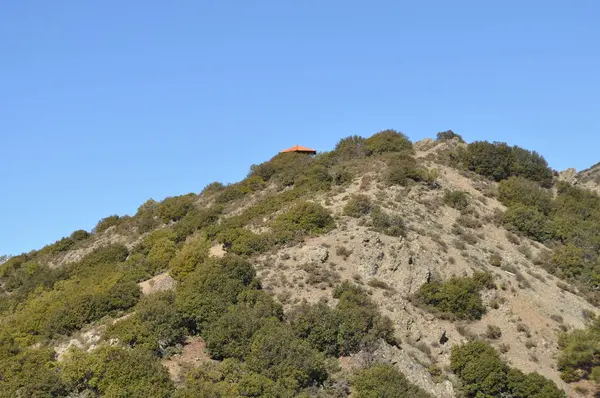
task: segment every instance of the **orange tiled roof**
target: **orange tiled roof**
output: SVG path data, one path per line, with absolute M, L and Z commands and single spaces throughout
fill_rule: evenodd
M 316 151 L 317 150 L 298 145 L 295 146 L 284 150 L 283 150 L 279 153 L 298 152 L 307 152 L 316 153 Z

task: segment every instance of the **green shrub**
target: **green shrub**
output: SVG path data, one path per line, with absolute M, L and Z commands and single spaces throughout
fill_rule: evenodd
M 424 178 L 424 170 L 418 168 L 416 160 L 412 156 L 403 154 L 389 159 L 388 160 L 388 169 L 385 177 L 388 184 L 393 185 L 398 185 L 405 186 L 409 184 L 409 180 L 418 181 L 422 181 Z
M 290 320 L 292 328 L 296 336 L 308 342 L 314 348 L 328 355 L 335 356 L 339 356 L 340 352 L 340 346 L 338 343 L 338 337 L 341 320 L 338 313 L 331 309 L 328 305 L 323 302 L 312 305 L 305 303 L 293 309 L 290 315 Z
M 186 380 L 184 387 L 176 391 L 174 398 L 202 398 L 221 397 L 225 398 L 244 397 L 289 398 L 300 396 L 295 389 L 288 387 L 281 382 L 276 382 L 261 374 L 251 371 L 246 364 L 234 359 L 227 359 L 220 363 L 211 363 L 191 369 Z
M 372 211 L 373 205 L 369 197 L 361 194 L 356 194 L 358 195 L 353 195 L 344 207 L 343 211 L 345 215 L 352 217 L 358 218 L 368 214 Z
M 175 244 L 176 243 L 169 239 L 166 238 L 156 241 L 149 251 L 147 256 L 148 270 L 151 275 L 154 275 L 159 272 L 167 270 L 169 267 L 170 262 L 175 256 L 177 249 Z
M 223 210 L 222 206 L 214 206 L 204 209 L 192 208 L 178 223 L 173 226 L 173 230 L 175 234 L 174 238 L 176 242 L 182 242 L 197 231 L 201 229 L 215 224 L 218 220 Z
M 343 161 L 346 160 L 356 159 L 365 157 L 367 154 L 367 150 L 365 146 L 365 138 L 355 135 L 341 139 L 337 144 L 333 152 L 334 156 Z
M 469 204 L 469 197 L 467 193 L 463 191 L 454 191 L 446 190 L 443 199 L 445 204 L 449 206 L 458 210 L 462 210 L 466 209 Z
M 172 221 L 179 221 L 189 212 L 195 207 L 194 203 L 196 200 L 196 195 L 192 193 L 180 196 L 166 198 L 158 205 L 157 214 L 160 220 L 165 223 L 168 223 Z
M 342 355 L 348 355 L 359 351 L 359 350 L 371 347 L 380 339 L 392 344 L 394 343 L 393 332 L 393 327 L 390 319 L 380 314 L 377 306 L 360 287 L 347 282 L 345 282 L 334 289 L 333 296 L 339 300 L 335 310 L 340 322 L 338 337 L 339 353 Z
M 67 390 L 60 378 L 60 373 L 54 360 L 55 352 L 51 349 L 23 349 L 4 339 L 0 339 L 0 384 L 0 397 L 55 397 L 67 395 Z
M 394 130 L 384 130 L 370 137 L 364 141 L 364 144 L 367 155 L 376 155 L 388 152 L 412 152 L 412 143 L 405 135 Z
M 255 271 L 248 262 L 236 256 L 229 254 L 217 261 L 213 260 L 208 260 L 198 266 L 194 272 L 188 275 L 176 289 L 175 307 L 180 311 L 188 329 L 192 332 L 200 332 L 224 315 L 230 306 L 237 303 L 238 297 L 251 283 L 255 283 Z
M 250 176 L 258 176 L 265 181 L 275 181 L 281 187 L 294 185 L 298 178 L 302 176 L 310 167 L 317 162 L 314 157 L 299 153 L 280 153 L 267 162 L 257 165 L 251 166 Z
M 317 164 L 312 166 L 307 170 L 303 173 L 298 176 L 294 181 L 294 186 L 301 187 L 307 189 L 311 191 L 315 191 L 328 190 L 331 186 L 333 182 L 333 178 L 330 174 L 328 168 L 323 165 Z
M 550 213 L 553 198 L 551 192 L 543 188 L 536 182 L 520 177 L 511 177 L 506 180 L 501 181 L 498 188 L 498 196 L 501 202 L 508 206 L 518 205 L 519 204 L 533 207 L 544 214 Z
M 133 348 L 146 348 L 161 357 L 165 355 L 168 348 L 184 342 L 185 330 L 181 317 L 174 305 L 175 297 L 173 292 L 159 292 L 143 298 L 136 306 L 134 314 L 130 317 L 109 326 L 105 334 L 105 339 L 116 338 Z
M 243 194 L 247 194 L 263 190 L 266 186 L 265 180 L 261 177 L 257 175 L 251 175 L 246 178 L 239 183 L 239 189 Z
M 597 373 L 600 368 L 600 347 L 597 342 L 600 341 L 600 318 L 594 318 L 585 329 L 575 330 L 568 333 L 564 333 L 559 336 L 559 347 L 561 350 L 558 360 L 558 368 L 561 372 L 561 377 L 567 382 L 575 382 L 584 379 L 591 379 L 593 373 Z
M 241 294 L 238 298 L 238 303 L 234 306 L 230 307 L 228 311 L 208 328 L 205 333 L 206 346 L 208 351 L 214 359 L 235 358 L 242 360 L 249 354 L 253 340 L 257 332 L 270 321 L 282 320 L 283 311 L 280 305 L 276 304 L 268 294 L 261 291 L 249 291 Z
M 41 251 L 42 253 L 46 253 L 54 255 L 59 253 L 68 251 L 74 246 L 76 242 L 72 239 L 68 237 L 66 237 L 59 240 L 52 244 L 45 247 Z
M 203 262 L 208 258 L 208 253 L 210 246 L 210 244 L 203 235 L 198 235 L 188 240 L 188 241 L 176 254 L 169 263 L 170 269 L 169 273 L 175 280 L 182 281 L 186 276 L 192 272 Z
M 225 188 L 225 186 L 220 182 L 217 181 L 210 183 L 204 187 L 202 191 L 201 190 L 201 195 L 208 195 L 213 194 L 219 192 Z
M 71 349 L 62 365 L 62 377 L 69 390 L 81 396 L 96 394 L 105 397 L 120 397 L 143 398 L 149 397 L 164 398 L 170 397 L 174 389 L 167 370 L 145 350 L 128 350 L 117 347 L 103 346 L 89 353 L 76 349 Z
M 286 386 L 294 386 L 298 389 L 307 386 L 320 384 L 328 377 L 325 365 L 324 356 L 313 348 L 306 342 L 295 337 L 289 325 L 271 320 L 257 332 L 252 344 L 251 349 L 246 357 L 246 361 L 250 370 L 262 374 L 275 381 L 282 380 Z
M 480 290 L 484 288 L 486 284 L 489 286 L 489 278 L 483 274 L 472 277 L 461 278 L 455 277 L 451 278 L 444 282 L 432 281 L 421 286 L 417 293 L 413 297 L 416 303 L 435 313 L 442 318 L 453 319 L 460 319 L 473 320 L 480 319 L 485 312 L 485 308 L 481 299 Z
M 533 207 L 522 205 L 514 205 L 516 206 L 509 207 L 503 216 L 503 222 L 507 229 L 511 231 L 518 231 L 535 240 L 542 242 L 549 240 L 552 236 L 551 226 L 547 217 L 542 213 Z
M 358 371 L 353 378 L 351 384 L 353 392 L 352 396 L 358 398 L 378 398 L 382 397 L 391 398 L 425 398 L 432 397 L 420 388 L 410 383 L 405 376 L 392 366 L 385 364 L 377 364 L 368 368 Z
M 586 267 L 590 266 L 586 258 L 584 250 L 573 245 L 569 244 L 568 245 L 562 246 L 556 249 L 551 256 L 551 264 L 556 271 L 557 269 L 562 277 L 572 278 L 581 276 L 586 271 Z
M 74 241 L 74 242 L 78 242 L 86 240 L 91 236 L 91 234 L 84 230 L 76 230 L 70 235 L 70 239 Z
M 479 174 L 493 179 L 499 181 L 506 179 L 511 176 L 518 176 L 530 179 L 539 183 L 544 187 L 551 187 L 553 179 L 552 171 L 548 166 L 546 161 L 539 154 L 517 147 L 511 147 L 504 143 L 491 143 L 484 141 L 478 141 L 468 145 L 466 150 L 461 153 L 461 159 L 466 168 Z
M 329 211 L 317 203 L 309 202 L 302 202 L 277 217 L 274 221 L 272 225 L 277 238 L 281 242 L 286 242 L 292 240 L 297 236 L 310 235 L 317 235 L 325 233 L 335 228 L 335 223 Z
M 234 184 L 227 186 L 216 195 L 215 199 L 215 203 L 220 204 L 226 204 L 242 198 L 245 196 L 245 193 L 241 190 L 239 185 Z
M 113 215 L 107 217 L 100 220 L 93 230 L 94 233 L 100 233 L 104 231 L 113 226 L 114 226 L 118 225 L 121 220 L 121 218 L 117 215 Z
M 224 245 L 226 251 L 239 255 L 250 255 L 263 252 L 269 248 L 269 239 L 265 236 L 256 234 L 244 228 L 235 228 L 233 229 L 228 229 L 221 232 L 217 237 L 218 242 Z
M 397 215 L 392 215 L 385 212 L 379 207 L 375 207 L 371 212 L 371 217 L 372 225 L 375 230 L 383 233 L 386 235 L 396 237 L 405 236 L 406 232 L 406 228 L 404 223 L 401 217 Z
M 441 132 L 437 133 L 437 141 L 448 141 L 453 139 L 457 139 L 460 143 L 465 143 L 464 139 L 460 135 L 455 133 L 451 130 Z
M 475 341 L 459 346 L 453 347 L 451 357 L 451 369 L 460 378 L 462 385 L 462 390 L 466 397 L 489 398 L 505 396 L 528 398 L 566 398 L 565 393 L 559 389 L 553 382 L 535 373 L 526 375 L 516 369 L 512 369 L 502 361 L 497 351 L 485 342 Z

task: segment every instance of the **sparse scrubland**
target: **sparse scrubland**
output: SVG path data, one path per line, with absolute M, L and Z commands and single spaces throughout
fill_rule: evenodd
M 596 306 L 600 305 L 600 196 L 561 179 L 538 153 L 502 143 L 467 142 L 450 130 L 438 134 L 436 139 L 413 144 L 404 134 L 387 129 L 368 138 L 352 136 L 340 140 L 333 150 L 313 156 L 286 152 L 251 168 L 246 179 L 234 184 L 211 183 L 200 192 L 143 203 L 134 216 L 108 215 L 90 232 L 78 230 L 48 246 L 0 261 L 0 397 L 429 397 L 537 397 L 594 396 L 600 379 L 600 318 L 596 318 Z

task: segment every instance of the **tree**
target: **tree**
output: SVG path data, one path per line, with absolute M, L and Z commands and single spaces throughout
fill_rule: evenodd
M 375 134 L 367 139 L 366 139 L 364 143 L 367 155 L 376 155 L 388 152 L 405 152 L 409 153 L 412 152 L 412 142 L 403 134 L 394 130 L 388 129 Z

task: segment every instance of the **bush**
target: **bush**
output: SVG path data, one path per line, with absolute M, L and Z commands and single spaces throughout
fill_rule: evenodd
M 333 181 L 333 177 L 329 173 L 328 168 L 322 165 L 317 164 L 312 166 L 307 170 L 303 173 L 298 176 L 294 181 L 294 186 L 300 187 L 314 192 L 324 190 L 329 190 Z
M 255 283 L 255 271 L 248 262 L 236 256 L 229 254 L 217 261 L 208 260 L 198 266 L 196 270 L 185 278 L 176 290 L 175 306 L 181 313 L 188 329 L 192 332 L 197 332 L 201 331 L 224 315 L 230 306 L 237 303 L 239 294 L 245 290 L 251 283 Z
M 226 251 L 239 255 L 250 255 L 263 252 L 269 248 L 269 239 L 265 236 L 256 234 L 244 228 L 235 228 L 233 229 L 228 229 L 223 231 L 217 236 L 218 242 L 224 245 Z
M 498 190 L 498 197 L 506 206 L 523 205 L 535 208 L 543 214 L 547 214 L 550 212 L 553 198 L 551 192 L 543 188 L 536 182 L 520 177 L 511 177 L 506 180 L 500 182 Z
M 120 321 L 109 326 L 104 335 L 105 339 L 117 338 L 121 343 L 126 344 L 133 348 L 141 348 L 149 350 L 159 357 L 165 356 L 168 348 L 184 342 L 185 332 L 181 318 L 181 314 L 174 308 L 174 292 L 159 292 L 143 298 L 135 308 L 135 313 L 127 319 Z
M 84 230 L 76 230 L 70 235 L 70 239 L 74 241 L 74 242 L 78 242 L 86 240 L 91 236 L 91 234 Z
M 169 267 L 170 262 L 174 257 L 177 250 L 175 242 L 167 238 L 163 238 L 155 241 L 148 253 L 147 258 L 148 270 L 151 275 L 154 275 L 159 272 L 167 270 Z
M 388 168 L 386 178 L 388 184 L 406 186 L 410 180 L 417 181 L 423 181 L 425 172 L 417 167 L 417 162 L 411 155 L 400 155 L 388 160 Z
M 358 371 L 352 380 L 353 397 L 360 398 L 378 398 L 382 397 L 391 398 L 425 398 L 432 397 L 423 390 L 409 382 L 403 374 L 390 365 L 384 364 L 376 364 L 369 368 Z
M 0 341 L 0 373 L 2 376 L 0 379 L 0 396 L 5 397 L 50 397 L 67 396 L 67 391 L 64 385 L 60 379 L 60 374 L 54 361 L 55 352 L 51 349 L 23 349 L 14 345 L 14 342 Z
M 485 312 L 485 308 L 481 299 L 480 290 L 484 288 L 488 278 L 481 276 L 463 278 L 454 277 L 444 282 L 434 281 L 424 284 L 413 297 L 416 303 L 435 313 L 442 318 L 449 319 L 460 319 L 473 320 L 480 319 Z
M 70 238 L 63 238 L 54 243 L 50 245 L 49 245 L 42 249 L 42 252 L 46 252 L 52 254 L 56 254 L 70 250 L 75 244 L 74 240 Z
M 343 211 L 345 215 L 352 217 L 358 218 L 368 214 L 372 211 L 373 205 L 369 197 L 365 195 L 360 194 L 356 195 L 353 195 L 344 207 Z
M 333 296 L 339 300 L 337 305 L 335 311 L 340 320 L 338 339 L 339 353 L 342 355 L 348 355 L 357 352 L 362 349 L 370 349 L 381 339 L 391 344 L 395 343 L 393 335 L 393 327 L 390 319 L 381 315 L 380 314 L 376 304 L 372 302 L 366 293 L 359 287 L 348 282 L 345 282 L 334 289 Z
M 186 195 L 166 198 L 158 205 L 157 214 L 161 221 L 165 223 L 168 223 L 172 221 L 179 221 L 189 212 L 195 207 L 194 203 L 196 200 L 196 195 L 192 193 Z
M 365 143 L 365 138 L 355 135 L 341 139 L 337 144 L 332 154 L 339 160 L 342 161 L 361 158 L 365 157 L 367 155 L 367 151 Z
M 466 209 L 469 204 L 469 197 L 467 193 L 463 191 L 454 191 L 446 190 L 443 199 L 445 204 L 449 206 L 458 210 L 462 210 Z
M 114 215 L 107 217 L 100 220 L 93 230 L 94 233 L 100 233 L 104 231 L 113 226 L 114 226 L 118 225 L 121 219 L 118 215 Z
M 282 380 L 286 386 L 296 386 L 296 389 L 322 383 L 327 377 L 324 358 L 322 354 L 310 347 L 309 343 L 295 337 L 290 327 L 284 323 L 270 322 L 259 330 L 255 337 L 246 361 L 250 370 L 262 374 L 275 381 Z
M 210 363 L 190 370 L 184 387 L 175 392 L 175 398 L 195 398 L 228 397 L 263 397 L 292 398 L 300 395 L 293 389 L 280 382 L 276 382 L 261 374 L 249 370 L 245 363 L 232 359 L 227 359 L 220 363 Z
M 366 139 L 364 143 L 367 155 L 376 155 L 388 152 L 412 152 L 412 143 L 405 135 L 394 130 L 384 130 Z
M 205 228 L 216 223 L 221 215 L 223 208 L 220 206 L 213 206 L 205 209 L 200 209 L 194 208 L 187 213 L 173 228 L 175 235 L 175 241 L 182 242 L 188 237 L 200 229 Z
M 600 370 L 600 347 L 597 345 L 600 340 L 600 318 L 595 318 L 584 330 L 575 330 L 569 333 L 564 333 L 559 336 L 559 347 L 561 350 L 558 360 L 558 368 L 561 372 L 561 377 L 567 382 L 575 382 L 584 379 L 589 379 Z
M 208 258 L 208 251 L 210 247 L 210 244 L 203 235 L 199 235 L 192 238 L 178 251 L 169 264 L 170 268 L 170 275 L 174 280 L 182 281 L 185 277 L 196 269 L 196 267 Z
M 486 337 L 490 339 L 499 339 L 502 335 L 502 333 L 501 328 L 495 325 L 488 324 L 487 327 L 486 333 Z
M 479 174 L 493 179 L 499 181 L 506 179 L 511 176 L 518 176 L 530 179 L 539 183 L 544 187 L 548 187 L 552 186 L 553 176 L 552 170 L 548 167 L 546 160 L 538 154 L 518 147 L 511 147 L 504 143 L 491 143 L 484 141 L 478 141 L 468 145 L 466 150 L 461 153 L 461 159 L 466 168 Z
M 460 143 L 465 143 L 464 139 L 460 135 L 455 133 L 451 130 L 441 132 L 437 133 L 437 141 L 448 141 L 453 139 L 457 139 Z
M 391 215 L 386 213 L 379 207 L 375 207 L 371 213 L 371 217 L 372 225 L 375 230 L 383 233 L 389 236 L 398 237 L 405 236 L 406 232 L 406 227 L 401 217 L 397 215 Z
M 253 340 L 257 332 L 270 321 L 275 321 L 283 319 L 283 311 L 280 305 L 276 304 L 266 292 L 249 290 L 241 293 L 237 304 L 233 306 L 221 317 L 206 330 L 205 337 L 208 351 L 213 359 L 236 358 L 242 360 L 249 354 Z
M 558 248 L 553 252 L 551 259 L 551 265 L 554 269 L 559 271 L 560 275 L 563 277 L 571 278 L 578 277 L 583 274 L 586 268 L 587 262 L 584 250 L 573 245 L 566 245 Z
M 518 231 L 531 238 L 540 242 L 544 242 L 548 240 L 552 237 L 552 233 L 550 223 L 546 216 L 533 207 L 522 205 L 516 205 L 508 208 L 503 216 L 503 222 L 507 229 L 511 231 Z
M 97 393 L 105 397 L 120 397 L 125 396 L 133 398 L 160 397 L 169 398 L 174 389 L 167 370 L 147 352 L 142 350 L 127 350 L 117 347 L 103 346 L 89 353 L 76 349 L 68 353 L 62 365 L 62 377 L 69 390 L 81 396 L 86 396 Z
M 466 397 L 491 397 L 509 396 L 527 398 L 566 398 L 565 393 L 559 389 L 553 382 L 535 373 L 526 375 L 516 369 L 512 369 L 502 361 L 496 350 L 484 342 L 476 341 L 453 347 L 451 357 L 451 369 L 458 376 L 462 383 L 462 390 Z
M 335 228 L 335 223 L 329 211 L 320 205 L 312 202 L 302 202 L 276 218 L 272 225 L 277 238 L 281 242 L 286 242 L 291 240 L 298 236 L 323 234 Z
M 309 156 L 305 154 L 295 153 L 280 153 L 267 162 L 257 165 L 251 166 L 251 170 L 249 176 L 258 176 L 265 181 L 275 181 L 281 187 L 294 185 L 296 181 L 306 173 L 317 162 L 315 157 Z
M 330 356 L 339 356 L 340 352 L 340 348 L 338 342 L 338 336 L 341 319 L 339 319 L 338 313 L 333 310 L 324 302 L 320 302 L 312 306 L 306 303 L 298 307 L 294 308 L 290 316 L 290 320 L 291 326 L 296 336 L 308 342 L 314 348 Z

